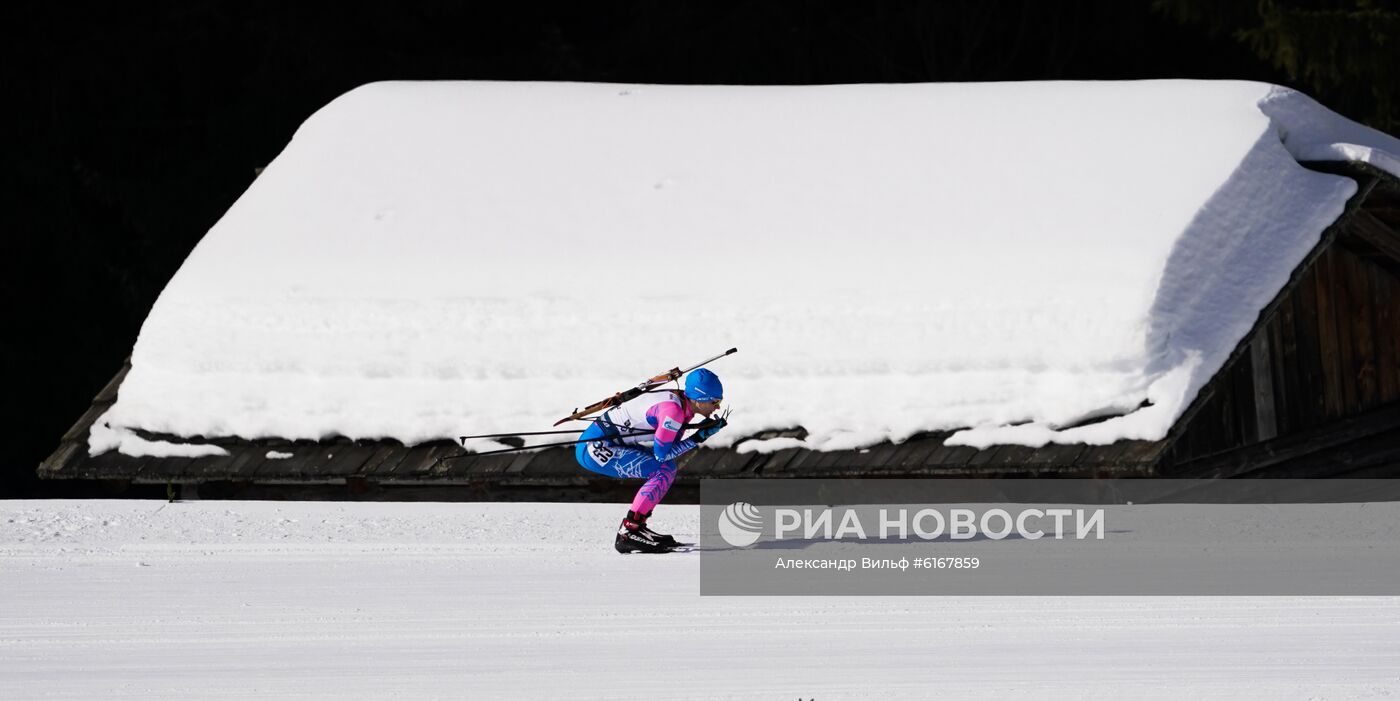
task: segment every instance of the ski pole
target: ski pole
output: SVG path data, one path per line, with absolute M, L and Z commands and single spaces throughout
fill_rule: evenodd
M 520 432 L 512 432 L 492 434 L 486 434 L 458 436 L 458 442 L 464 442 L 470 439 L 482 439 L 524 436 L 547 435 L 559 435 L 573 433 L 579 433 L 586 429 L 568 429 L 570 430 L 548 431 Z
M 477 439 L 486 439 L 525 436 L 552 435 L 561 435 L 573 433 L 579 433 L 585 429 L 565 429 L 567 430 L 549 431 L 515 432 L 507 432 L 492 434 L 482 434 L 458 436 L 457 438 L 460 443 L 465 443 L 466 440 Z M 698 425 L 687 425 L 682 428 L 693 428 Z M 588 420 L 586 419 L 574 419 L 577 420 Z
M 609 439 L 618 437 L 616 436 L 605 436 L 596 438 L 536 445 L 479 452 L 468 453 L 461 455 L 444 457 L 443 460 L 482 456 L 543 448 L 566 446 Z
M 605 435 L 592 438 L 503 449 L 489 451 L 468 453 L 456 456 L 448 456 L 442 459 L 455 459 L 474 456 L 479 456 L 570 445 L 652 434 L 652 431 L 636 431 L 630 433 Z M 696 424 L 682 424 L 682 430 L 707 428 L 718 422 L 713 419 L 708 419 Z M 495 434 L 501 437 L 517 435 L 538 435 L 554 433 L 570 433 L 568 432 L 535 432 L 537 433 Z
M 583 430 L 563 431 L 520 432 L 471 436 L 459 436 L 458 440 L 465 448 L 465 441 L 472 439 L 481 439 L 513 437 L 531 435 L 551 435 L 575 433 L 579 433 Z M 510 450 L 523 450 L 540 447 L 558 446 L 609 438 L 627 437 L 645 435 L 650 435 L 652 431 L 639 431 L 625 434 L 616 434 L 595 438 L 531 446 L 521 446 Z M 472 453 L 479 455 L 489 453 Z
M 517 452 L 521 451 L 566 446 L 639 435 L 648 435 L 651 431 L 641 431 L 632 433 L 607 435 L 586 439 L 512 448 L 439 457 L 428 467 L 431 469 L 448 460 Z M 714 419 L 707 419 L 697 424 L 684 424 L 681 429 L 703 429 L 718 422 Z M 559 432 L 534 432 L 534 435 L 558 433 L 569 433 L 573 431 L 563 431 Z M 512 435 L 531 435 L 523 433 L 516 434 L 493 434 L 500 437 Z

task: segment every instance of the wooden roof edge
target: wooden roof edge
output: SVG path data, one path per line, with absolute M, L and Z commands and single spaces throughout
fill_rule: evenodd
M 68 468 L 86 457 L 86 445 L 77 441 L 62 441 L 56 449 L 37 466 L 36 471 L 40 478 L 62 478 L 68 476 Z
M 1400 278 L 1400 226 L 1393 226 L 1380 219 L 1367 209 L 1363 209 L 1357 212 L 1339 237 L 1338 241 L 1353 252 L 1376 263 Z
M 108 381 L 95 397 L 94 402 L 104 402 L 110 403 L 114 402 L 117 396 L 120 386 L 131 369 L 131 356 L 127 355 L 123 360 L 122 365 L 112 379 Z
M 1377 260 L 1393 271 L 1400 267 L 1400 227 L 1397 223 L 1397 208 L 1400 204 L 1400 178 L 1386 171 L 1366 163 L 1343 162 L 1304 162 L 1305 166 L 1315 170 L 1353 178 L 1363 185 L 1370 179 L 1370 186 L 1365 193 L 1358 191 L 1365 201 L 1354 212 L 1339 236 L 1343 242 Z
M 175 480 L 186 477 L 194 479 L 235 479 L 269 483 L 277 481 L 337 483 L 347 478 L 393 483 L 424 479 L 437 482 L 471 482 L 486 479 L 534 479 L 567 472 L 558 468 L 568 449 L 549 449 L 528 453 L 478 456 L 472 453 L 453 454 L 460 449 L 453 442 L 442 440 L 406 447 L 396 441 L 356 441 L 353 445 L 360 451 L 377 446 L 391 447 L 405 453 L 393 465 L 381 466 L 366 457 L 340 469 L 324 469 L 332 463 L 326 451 L 342 452 L 348 443 L 298 442 L 291 458 L 264 461 L 262 453 L 279 446 L 253 442 L 221 445 L 231 454 L 207 458 L 156 458 L 106 461 L 101 467 L 114 479 Z M 928 432 L 899 443 L 887 441 L 857 450 L 821 451 L 800 448 L 783 450 L 794 469 L 769 471 L 786 476 L 853 473 L 928 475 L 974 471 L 991 473 L 1062 472 L 1067 469 L 1153 468 L 1165 442 L 1123 440 L 1107 446 L 1067 445 L 1056 451 L 1006 444 L 979 449 L 968 447 L 949 450 L 942 448 L 949 432 Z M 770 464 L 770 453 L 740 453 L 733 448 L 705 448 L 703 459 L 691 473 L 715 476 L 759 474 L 753 467 Z M 42 477 L 86 476 L 81 466 L 101 458 L 87 458 L 84 444 L 67 442 L 40 471 Z M 253 456 L 240 470 L 223 469 L 238 462 L 241 456 Z M 897 460 L 894 456 L 913 456 L 914 460 Z
M 1254 323 L 1238 342 L 1214 376 L 1208 381 L 1169 430 L 1163 446 L 1154 459 L 1154 467 L 1159 470 L 1164 466 L 1159 463 L 1171 450 L 1194 418 L 1214 395 L 1216 386 L 1244 353 L 1248 352 L 1250 342 L 1274 315 L 1282 303 L 1304 279 L 1306 272 L 1317 260 L 1350 226 L 1372 191 L 1380 184 L 1400 185 L 1400 179 L 1370 164 L 1347 161 L 1304 161 L 1300 164 L 1310 169 L 1353 178 L 1358 181 L 1358 189 L 1347 201 L 1341 214 L 1324 230 L 1317 243 L 1295 267 L 1286 283 L 1272 299 L 1260 311 Z
M 1360 182 L 1367 178 L 1374 178 L 1380 181 L 1400 185 L 1400 178 L 1372 164 L 1359 161 L 1335 160 L 1302 160 L 1299 164 L 1310 170 L 1353 178 Z
M 61 437 L 60 442 L 79 441 L 85 442 L 92 426 L 112 405 L 114 401 L 108 400 L 94 399 L 92 403 L 88 408 Z
M 405 446 L 400 440 L 390 437 L 368 438 L 353 438 L 338 434 L 316 439 L 266 436 L 254 438 L 246 438 L 234 435 L 210 436 L 199 435 L 183 436 L 140 428 L 130 428 L 132 433 L 145 440 L 177 444 L 202 444 L 222 447 L 275 449 L 285 447 L 320 446 L 332 446 L 352 444 L 361 445 L 367 444 Z M 440 438 L 408 446 L 413 447 L 451 443 L 455 445 L 456 441 L 449 438 Z
M 131 359 L 129 355 L 123 359 L 121 366 L 111 379 L 101 388 L 89 406 L 75 422 L 62 436 L 56 449 L 37 466 L 36 473 L 41 477 L 63 477 L 67 475 L 66 470 L 86 456 L 87 437 L 94 422 L 108 410 L 115 401 L 120 386 L 131 367 Z

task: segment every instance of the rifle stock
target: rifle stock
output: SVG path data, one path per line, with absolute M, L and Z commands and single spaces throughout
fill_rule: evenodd
M 718 359 L 737 352 L 737 348 L 733 348 L 684 370 L 677 367 L 655 376 L 628 390 L 614 394 L 613 396 L 587 406 L 581 410 L 577 409 L 571 414 L 557 421 L 552 425 L 557 426 L 568 421 L 583 419 L 594 413 L 617 406 L 646 392 L 661 384 L 678 379 L 686 373 Z

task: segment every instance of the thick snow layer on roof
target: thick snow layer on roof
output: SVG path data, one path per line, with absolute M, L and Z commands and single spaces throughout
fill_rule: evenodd
M 410 443 L 471 433 L 540 430 L 570 411 L 660 372 L 738 346 L 742 352 L 716 363 L 733 415 L 717 446 L 764 429 L 805 426 L 809 448 L 834 449 L 904 438 L 921 430 L 965 428 L 951 440 L 971 445 L 1160 439 L 1230 353 L 1356 189 L 1353 180 L 1303 169 L 1297 159 L 1357 160 L 1400 174 L 1400 141 L 1344 120 L 1296 92 L 1255 82 L 1133 82 L 760 87 L 448 82 L 380 82 L 349 92 L 317 113 L 199 244 L 163 292 L 142 329 L 120 397 L 90 442 L 95 453 L 113 447 L 128 428 L 190 436 L 397 438 Z M 1107 413 L 1124 415 L 1071 430 L 1063 426 Z

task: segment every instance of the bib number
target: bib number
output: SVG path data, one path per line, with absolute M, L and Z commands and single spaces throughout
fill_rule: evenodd
M 589 452 L 596 461 L 601 464 L 605 464 L 614 456 L 614 452 L 611 448 L 600 441 L 590 443 Z

